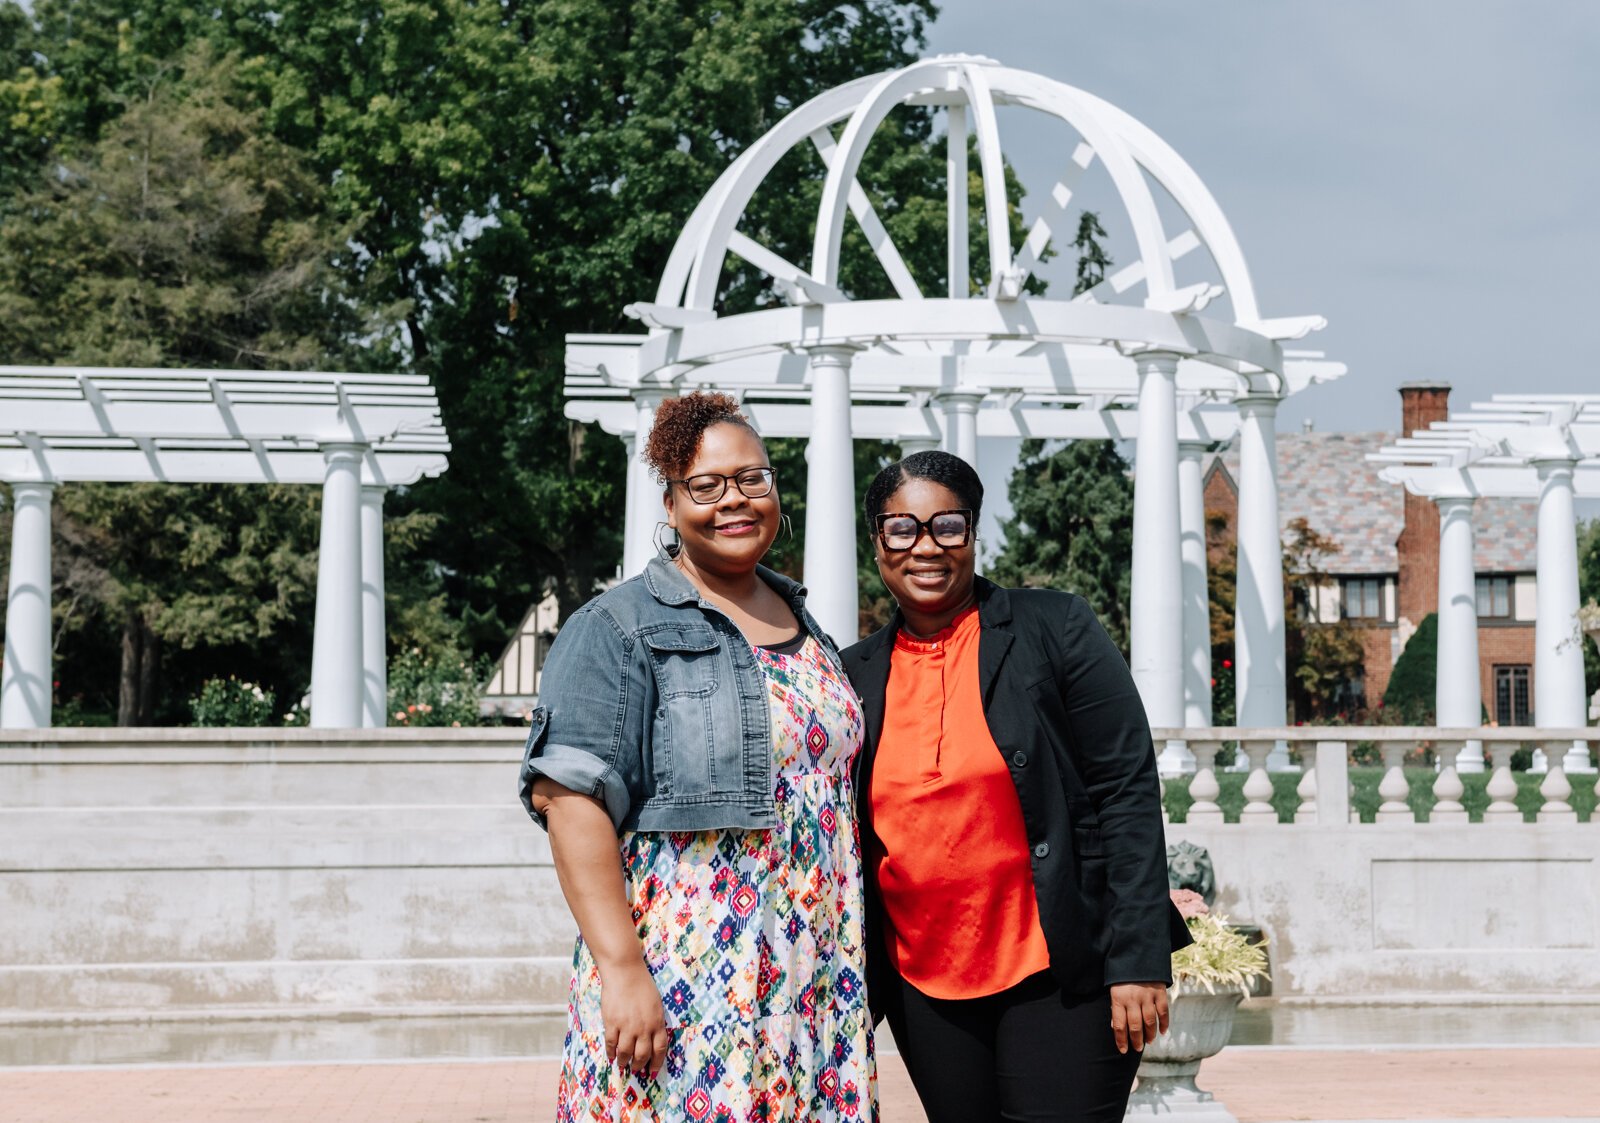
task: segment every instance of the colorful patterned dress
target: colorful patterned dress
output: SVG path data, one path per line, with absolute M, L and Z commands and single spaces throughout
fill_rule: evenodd
M 577 943 L 557 1115 L 558 1123 L 747 1123 L 870 1123 L 878 1118 L 872 1020 L 866 1004 L 861 857 L 850 771 L 862 741 L 862 719 L 853 691 L 815 640 L 808 638 L 792 653 L 755 648 L 769 685 L 774 744 L 778 827 L 768 830 L 625 833 L 620 840 L 626 882 L 647 964 L 661 993 L 671 1041 L 666 1061 L 656 1080 L 625 1073 L 605 1058 L 598 966 L 581 937 Z

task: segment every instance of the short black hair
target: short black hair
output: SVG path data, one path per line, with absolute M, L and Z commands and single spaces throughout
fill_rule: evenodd
M 915 453 L 885 467 L 877 475 L 867 489 L 864 506 L 866 520 L 870 528 L 877 515 L 881 514 L 890 497 L 909 479 L 921 479 L 943 486 L 955 494 L 963 506 L 972 510 L 974 521 L 980 516 L 984 488 L 976 470 L 964 459 L 942 450 L 929 450 Z

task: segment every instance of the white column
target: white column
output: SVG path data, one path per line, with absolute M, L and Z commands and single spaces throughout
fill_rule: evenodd
M 1548 727 L 1576 727 L 1586 725 L 1582 636 L 1578 622 L 1579 594 L 1574 501 L 1574 459 L 1553 459 L 1534 462 L 1540 483 L 1536 556 L 1537 573 L 1534 686 L 1534 716 L 1538 725 Z M 1574 745 L 1565 754 L 1564 766 L 1567 773 L 1591 770 L 1586 749 Z
M 856 514 L 849 377 L 852 349 L 821 347 L 810 350 L 812 425 L 807 452 L 806 527 L 804 547 L 804 579 L 809 591 L 808 606 L 820 625 L 841 647 L 855 642 L 859 630 L 855 540 Z
M 626 516 L 622 573 L 624 579 L 639 574 L 656 554 L 655 535 L 659 524 L 665 521 L 665 511 L 662 502 L 662 487 L 642 457 L 659 403 L 670 394 L 660 388 L 634 388 L 633 395 L 636 411 L 635 439 L 628 449 Z
M 946 450 L 959 457 L 975 468 L 977 464 L 977 412 L 984 396 L 981 392 L 958 390 L 935 395 L 942 407 L 944 415 Z
M 1286 721 L 1286 665 L 1281 533 L 1279 523 L 1275 433 L 1276 397 L 1241 397 L 1236 403 L 1240 416 L 1240 469 L 1237 534 L 1238 557 L 1235 620 L 1236 720 L 1240 726 L 1259 728 L 1282 726 Z M 1285 745 L 1277 744 L 1267 759 L 1268 770 L 1282 770 L 1290 767 Z
M 967 117 L 965 104 L 955 104 L 947 108 L 947 291 L 951 299 L 969 298 L 969 254 Z
M 324 446 L 326 469 L 322 501 L 312 673 L 311 726 L 321 728 L 354 728 L 362 726 L 363 704 L 362 575 L 361 538 L 361 467 L 364 448 L 353 443 Z
M 12 483 L 13 518 L 3 668 L 0 678 L 0 728 L 48 728 L 51 724 L 52 687 L 51 558 L 51 507 L 53 483 Z
M 935 450 L 939 448 L 939 441 L 923 437 L 921 438 L 903 438 L 898 441 L 899 450 L 902 459 L 918 452 Z
M 1185 442 L 1179 444 L 1179 489 L 1181 556 L 1183 572 L 1185 657 L 1185 727 L 1209 727 L 1213 722 L 1212 678 L 1206 536 L 1202 471 L 1202 459 L 1209 446 L 1206 442 Z
M 1212 699 L 1209 604 L 1202 472 L 1202 458 L 1208 446 L 1207 442 L 1183 441 L 1179 443 L 1178 475 L 1183 611 L 1184 666 L 1184 727 L 1189 728 L 1209 727 L 1212 723 Z M 1193 773 L 1195 757 L 1186 745 L 1172 740 L 1164 746 L 1157 765 L 1164 775 Z
M 1175 379 L 1177 360 L 1172 355 L 1156 354 L 1139 357 L 1138 437 L 1136 455 L 1131 601 L 1131 669 L 1150 724 L 1155 727 L 1181 727 L 1184 717 L 1184 618 Z
M 362 666 L 363 670 L 363 726 L 379 728 L 386 726 L 389 711 L 387 706 L 385 575 L 383 527 L 383 506 L 387 487 L 363 484 L 360 497 Z
M 1436 724 L 1447 727 L 1479 727 L 1482 715 L 1472 516 L 1474 499 L 1470 497 L 1440 497 L 1435 500 L 1440 516 L 1440 535 L 1438 585 L 1438 621 L 1436 675 Z M 1484 771 L 1482 741 L 1468 741 L 1456 759 L 1456 771 L 1463 773 Z
M 628 559 L 633 556 L 633 540 L 639 521 L 637 510 L 639 499 L 639 481 L 633 470 L 633 462 L 639 448 L 637 436 L 625 433 L 621 438 L 624 446 L 625 464 L 624 476 L 625 484 L 625 497 L 623 519 L 623 545 L 618 567 L 619 576 L 625 574 Z

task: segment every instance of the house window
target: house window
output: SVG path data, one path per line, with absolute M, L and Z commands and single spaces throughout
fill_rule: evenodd
M 1477 616 L 1482 619 L 1509 619 L 1512 615 L 1514 578 L 1507 576 L 1493 576 L 1476 578 L 1476 594 Z
M 1526 726 L 1530 724 L 1530 694 L 1531 668 L 1526 665 L 1496 665 L 1494 669 L 1494 686 L 1495 716 L 1498 724 L 1504 726 Z
M 1341 584 L 1342 617 L 1348 619 L 1381 620 L 1386 617 L 1384 606 L 1384 590 L 1385 580 L 1381 578 L 1343 578 Z

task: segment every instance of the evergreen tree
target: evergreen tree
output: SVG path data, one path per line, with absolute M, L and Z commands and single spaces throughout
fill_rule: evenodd
M 993 578 L 1003 584 L 1064 589 L 1085 597 L 1119 647 L 1127 653 L 1132 549 L 1133 484 L 1128 463 L 1110 441 L 1076 441 L 1052 450 L 1041 440 L 1024 441 L 1022 456 L 1007 487 L 1014 517 L 1004 524 L 1005 546 L 994 563 Z
M 1389 718 L 1408 725 L 1428 726 L 1435 723 L 1438 627 L 1437 614 L 1431 612 L 1421 622 L 1406 644 L 1394 665 L 1383 699 L 1385 711 Z

